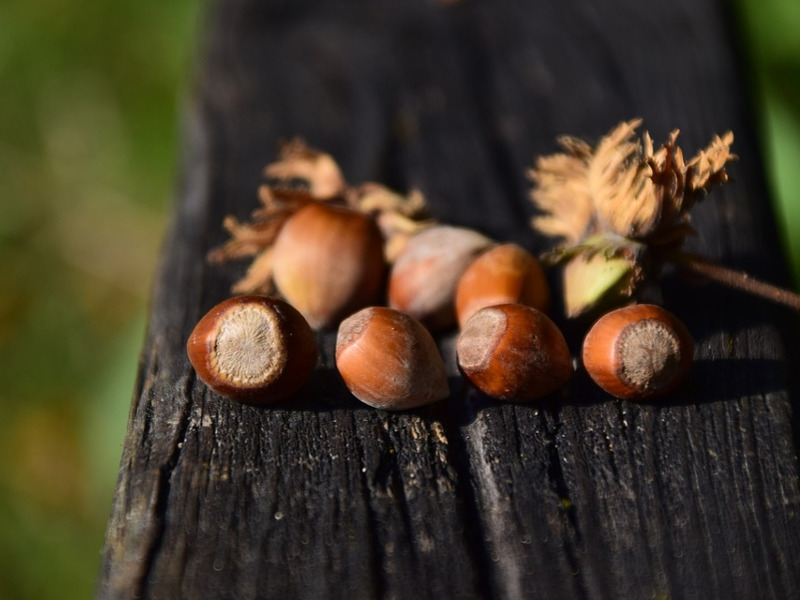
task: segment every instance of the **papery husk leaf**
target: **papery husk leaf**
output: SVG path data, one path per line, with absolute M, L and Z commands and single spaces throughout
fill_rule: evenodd
M 650 176 L 652 171 L 646 161 L 642 145 L 632 139 L 636 129 L 641 123 L 640 118 L 620 124 L 600 141 L 589 164 L 588 175 L 590 192 L 592 196 L 600 230 L 613 232 L 626 237 L 641 238 L 653 229 L 660 216 L 661 211 L 660 200 Z
M 730 152 L 730 148 L 734 140 L 733 132 L 728 131 L 722 136 L 715 136 L 707 148 L 701 151 L 687 164 L 688 175 L 688 186 L 691 192 L 706 192 L 714 185 L 726 182 L 728 177 L 725 167 L 727 163 L 738 158 L 738 157 Z
M 546 235 L 565 238 L 568 244 L 578 244 L 586 237 L 598 232 L 607 232 L 633 239 L 653 241 L 662 236 L 674 237 L 688 219 L 688 210 L 714 185 L 728 180 L 725 165 L 736 157 L 729 152 L 734 137 L 730 132 L 714 138 L 709 146 L 686 163 L 677 142 L 678 130 L 674 130 L 664 144 L 656 151 L 648 132 L 643 133 L 642 143 L 633 137 L 641 122 L 639 118 L 619 124 L 604 137 L 594 149 L 584 142 L 570 138 L 564 153 L 539 158 L 529 177 L 536 183 L 531 195 L 535 204 L 544 214 L 533 219 L 533 227 Z
M 579 244 L 560 246 L 543 254 L 541 258 L 547 263 L 552 265 L 566 262 L 578 256 L 590 257 L 600 253 L 608 258 L 625 257 L 639 261 L 647 251 L 647 247 L 640 242 L 611 233 L 600 233 L 587 238 Z
M 580 139 L 564 137 L 558 141 L 566 152 L 549 156 L 539 157 L 533 169 L 529 170 L 528 176 L 535 184 L 531 194 L 532 200 L 539 210 L 545 214 L 533 218 L 532 224 L 535 229 L 548 236 L 564 238 L 568 243 L 577 243 L 590 228 L 594 211 L 593 200 L 588 185 L 587 171 L 591 153 L 591 147 Z
M 265 167 L 264 172 L 268 186 L 274 189 L 281 188 L 294 189 L 303 188 L 313 197 L 319 199 L 331 198 L 343 194 L 347 186 L 346 182 L 337 163 L 330 155 L 309 147 L 301 138 L 295 138 L 282 145 L 279 154 L 278 161 L 271 163 Z M 301 186 L 301 182 L 305 182 L 305 186 Z
M 660 218 L 653 228 L 645 233 L 649 234 L 658 229 L 662 230 L 673 226 L 675 222 L 686 218 L 685 197 L 686 179 L 685 175 L 686 169 L 681 149 L 676 145 L 679 130 L 673 130 L 668 139 L 655 154 L 652 150 L 652 142 L 648 133 L 644 134 L 646 142 L 645 159 L 651 171 L 650 176 L 654 186 L 655 192 L 660 202 Z
M 249 267 L 244 277 L 237 281 L 232 288 L 232 292 L 236 294 L 262 294 L 267 295 L 272 293 L 274 288 L 273 281 L 273 253 L 272 248 L 268 248 L 257 255 Z
M 262 184 L 258 190 L 258 196 L 262 206 L 253 211 L 250 218 L 254 221 L 266 220 L 282 214 L 292 214 L 309 203 L 319 201 L 306 190 L 289 190 L 281 188 L 275 188 L 271 187 L 267 184 Z
M 429 216 L 423 193 L 418 190 L 413 190 L 406 195 L 401 194 L 379 183 L 367 182 L 348 190 L 347 198 L 348 204 L 367 214 L 397 213 L 413 220 L 421 220 Z
M 419 190 L 412 190 L 407 196 L 394 191 L 381 184 L 368 182 L 348 190 L 347 197 L 348 204 L 361 211 L 374 217 L 385 239 L 384 252 L 387 262 L 391 265 L 403 249 L 407 241 L 415 234 L 436 224 L 435 220 L 429 218 L 424 196 Z
M 230 240 L 221 246 L 213 249 L 207 255 L 208 262 L 217 263 L 253 256 L 271 246 L 283 223 L 282 220 L 263 221 L 251 223 L 243 223 L 231 216 L 224 218 L 223 225 L 224 229 L 228 231 L 231 236 Z
M 379 228 L 385 240 L 384 249 L 384 256 L 388 264 L 393 264 L 398 256 L 404 249 L 409 239 L 418 233 L 435 225 L 436 220 L 416 221 L 398 213 L 387 212 L 378 215 L 376 219 Z

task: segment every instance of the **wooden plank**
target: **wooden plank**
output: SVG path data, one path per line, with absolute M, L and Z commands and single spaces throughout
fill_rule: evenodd
M 273 157 L 278 139 L 299 135 L 336 156 L 350 181 L 379 180 L 399 189 L 421 188 L 437 218 L 539 249 L 545 244 L 526 228 L 531 208 L 524 173 L 535 155 L 555 151 L 554 138 L 563 133 L 595 138 L 621 120 L 641 115 L 657 141 L 679 126 L 683 145 L 694 150 L 728 128 L 736 132 L 734 180 L 695 210 L 693 250 L 775 282 L 785 279 L 724 3 L 709 0 L 566 2 L 470 1 L 448 4 L 417 0 L 402 3 L 220 0 L 210 13 L 209 36 L 186 126 L 183 183 L 154 292 L 152 313 L 107 538 L 97 597 L 400 598 L 790 597 L 798 587 L 800 545 L 799 486 L 791 407 L 797 351 L 795 318 L 787 312 L 712 286 L 694 287 L 669 273 L 653 295 L 687 322 L 697 341 L 697 359 L 689 385 L 666 403 L 638 405 L 609 399 L 580 373 L 561 396 L 533 406 L 508 405 L 485 399 L 462 382 L 454 365 L 452 333 L 438 340 L 449 363 L 453 396 L 438 406 L 396 415 L 369 409 L 350 397 L 333 368 L 334 333 L 320 333 L 321 359 L 310 386 L 292 404 L 271 408 L 243 407 L 211 393 L 194 377 L 183 348 L 190 330 L 202 314 L 222 298 L 244 267 L 209 266 L 202 257 L 223 239 L 222 216 L 231 213 L 243 218 L 254 208 L 261 167 Z M 570 346 L 579 349 L 581 329 L 566 325 Z

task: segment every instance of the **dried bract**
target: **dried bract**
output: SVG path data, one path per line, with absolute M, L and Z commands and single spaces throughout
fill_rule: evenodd
M 587 262 L 594 256 L 628 261 L 630 271 L 620 276 L 618 264 L 608 288 L 611 295 L 629 296 L 647 273 L 646 266 L 659 264 L 665 253 L 680 248 L 688 234 L 693 231 L 689 223 L 689 212 L 695 203 L 703 198 L 711 187 L 727 180 L 726 164 L 736 158 L 730 151 L 734 135 L 730 132 L 715 137 L 709 145 L 687 161 L 677 144 L 678 130 L 673 131 L 666 142 L 656 150 L 647 131 L 640 141 L 633 136 L 642 121 L 638 119 L 618 124 L 594 147 L 579 139 L 566 137 L 559 140 L 564 152 L 539 158 L 528 174 L 535 185 L 530 196 L 542 214 L 533 219 L 533 228 L 548 236 L 563 238 L 566 243 L 550 256 L 557 262 L 580 260 Z M 598 297 L 576 302 L 570 317 L 597 306 Z M 564 286 L 574 285 L 567 277 Z M 628 285 L 618 286 L 620 280 L 626 281 Z
M 347 184 L 337 163 L 330 155 L 311 148 L 298 138 L 282 145 L 277 161 L 266 166 L 264 170 L 265 181 L 257 191 L 261 205 L 252 213 L 249 222 L 241 222 L 233 216 L 226 217 L 222 225 L 231 236 L 229 241 L 208 253 L 209 262 L 219 263 L 231 260 L 254 257 L 246 275 L 234 284 L 232 291 L 239 294 L 268 294 L 273 292 L 273 248 L 284 226 L 302 209 L 312 203 L 334 207 L 345 207 L 363 214 L 375 221 L 383 236 L 383 253 L 393 257 L 408 237 L 431 223 L 425 220 L 425 202 L 419 191 L 404 196 L 378 184 L 368 182 L 354 187 Z
M 264 170 L 264 175 L 266 180 L 265 187 L 273 189 L 305 190 L 312 198 L 325 199 L 341 195 L 346 189 L 346 182 L 336 161 L 328 154 L 319 151 L 310 147 L 300 138 L 296 138 L 283 144 L 280 150 L 278 160 L 266 166 Z

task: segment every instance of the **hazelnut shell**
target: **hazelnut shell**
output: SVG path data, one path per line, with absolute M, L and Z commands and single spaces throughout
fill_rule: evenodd
M 373 407 L 391 410 L 402 410 L 418 407 L 444 399 L 450 394 L 444 365 L 433 338 L 426 328 L 410 316 L 387 307 L 368 307 L 344 320 L 339 327 L 336 348 L 336 365 L 343 380 L 353 395 L 363 402 Z
M 549 317 L 535 308 L 518 304 L 503 304 L 480 309 L 466 322 L 457 342 L 457 357 L 460 370 L 469 381 L 485 394 L 498 399 L 519 402 L 528 402 L 550 394 L 565 384 L 573 374 L 573 367 L 569 349 L 562 333 Z
M 246 403 L 267 403 L 279 401 L 297 392 L 309 378 L 317 361 L 317 346 L 312 330 L 301 314 L 286 302 L 277 298 L 262 296 L 240 296 L 223 301 L 208 312 L 196 325 L 187 342 L 188 356 L 200 379 L 210 388 L 220 394 Z
M 494 305 L 513 303 L 523 304 L 537 309 L 543 312 L 548 312 L 550 308 L 550 296 L 549 287 L 542 269 L 535 257 L 516 244 L 508 243 L 493 247 L 477 258 L 464 272 L 458 284 L 456 295 L 456 310 L 459 324 L 463 327 L 469 318 L 482 308 Z
M 334 325 L 350 313 L 377 300 L 384 279 L 385 265 L 383 254 L 383 238 L 373 218 L 350 208 L 313 201 L 293 215 L 280 230 L 272 250 L 273 272 L 275 284 L 281 295 L 305 316 L 312 328 L 319 329 Z
M 449 226 L 434 226 L 413 236 L 397 258 L 391 270 L 388 286 L 388 300 L 391 307 L 411 315 L 431 330 L 445 329 L 456 324 L 455 301 L 456 288 L 462 275 L 475 258 L 491 244 L 491 240 L 479 233 L 469 229 Z
M 693 357 L 694 343 L 690 334 L 680 320 L 665 309 L 655 305 L 638 304 L 617 309 L 601 317 L 591 328 L 584 340 L 582 356 L 584 366 L 590 376 L 602 389 L 616 397 L 633 400 L 659 397 L 673 391 L 688 375 Z

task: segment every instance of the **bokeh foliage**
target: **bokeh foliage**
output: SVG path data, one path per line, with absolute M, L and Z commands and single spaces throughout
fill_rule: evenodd
M 0 3 L 0 192 L 0 403 L 0 436 L 0 598 L 87 598 L 93 595 L 105 525 L 115 483 L 139 350 L 143 339 L 146 304 L 175 174 L 177 127 L 181 90 L 187 90 L 201 4 L 184 0 L 141 0 L 132 4 L 91 0 L 13 0 Z
M 0 560 L 0 599 L 90 598 L 96 580 L 103 534 L 113 492 L 139 351 L 143 340 L 146 304 L 174 181 L 180 104 L 189 82 L 202 4 L 185 0 L 140 0 L 134 4 L 93 0 L 7 0 L 0 4 L 0 215 L 0 405 Z M 797 0 L 736 0 L 735 5 L 748 55 L 769 173 L 785 237 L 796 273 L 800 271 L 800 170 L 793 163 L 800 154 L 800 5 Z
M 760 130 L 765 165 L 776 210 L 776 214 L 796 283 L 800 282 L 800 169 L 797 164 L 800 157 L 800 34 L 800 2 L 796 0 L 736 0 L 734 4 L 740 33 L 744 41 L 745 59 L 749 66 L 748 75 L 757 112 L 756 119 Z

